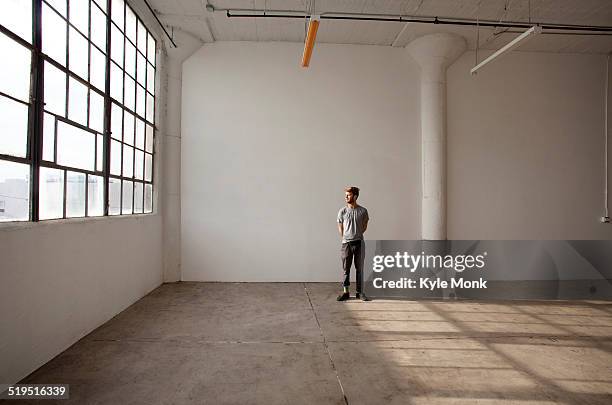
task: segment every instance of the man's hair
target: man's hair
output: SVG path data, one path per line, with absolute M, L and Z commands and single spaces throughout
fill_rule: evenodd
M 351 187 L 347 187 L 345 190 L 345 192 L 349 192 L 353 194 L 356 198 L 357 196 L 358 198 L 360 189 L 358 187 L 352 186 Z

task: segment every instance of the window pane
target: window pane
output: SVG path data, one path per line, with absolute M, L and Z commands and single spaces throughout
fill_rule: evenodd
M 155 94 L 155 71 L 153 67 L 149 64 L 147 64 L 147 70 L 148 68 L 147 75 L 147 89 L 150 93 Z
M 42 220 L 46 219 L 61 218 L 63 217 L 63 208 L 64 174 L 63 170 L 41 167 L 40 170 L 40 181 L 39 204 L 39 218 Z
M 154 131 L 152 126 L 147 124 L 146 127 L 146 141 L 145 150 L 148 152 L 153 152 Z
M 91 52 L 90 75 L 90 83 L 95 86 L 102 91 L 105 91 L 106 60 L 105 55 L 95 48 L 96 47 L 91 46 Z
M 137 92 L 136 97 L 136 111 L 139 116 L 144 117 L 145 115 L 145 92 L 144 88 L 137 84 L 136 89 Z
M 125 47 L 125 71 L 134 78 L 135 76 L 136 52 L 134 46 L 128 42 L 126 42 Z
M 0 221 L 6 221 L 29 220 L 29 180 L 30 172 L 29 165 L 7 161 L 0 160 Z
M 137 117 L 136 122 L 135 144 L 136 148 L 144 149 L 145 127 L 144 121 L 138 118 Z
M 137 150 L 135 150 L 134 171 L 134 176 L 136 179 L 143 180 L 144 152 Z
M 136 17 L 134 13 L 129 6 L 127 7 L 126 8 L 126 14 L 125 21 L 126 25 L 125 32 L 127 37 L 135 44 L 136 42 Z
M 123 30 L 124 24 L 124 0 L 112 0 L 111 9 L 111 18 L 120 29 Z
M 95 135 L 91 133 L 61 121 L 59 121 L 57 131 L 57 156 L 58 164 L 93 171 L 95 160 Z
M 66 196 L 66 217 L 85 217 L 85 180 L 86 175 L 82 173 L 67 171 Z
M 146 155 L 145 153 L 145 180 L 147 181 L 151 181 L 152 177 L 152 155 L 147 153 Z
M 133 182 L 124 180 L 123 182 L 122 197 L 122 205 L 121 214 L 132 214 L 132 210 L 133 188 Z
M 45 62 L 44 75 L 44 96 L 45 110 L 56 114 L 65 117 L 66 113 L 66 74 L 47 62 Z
M 146 78 L 146 62 L 145 58 L 142 54 L 138 53 L 137 56 L 137 81 L 143 86 L 147 85 L 146 84 L 145 80 Z
M 58 11 L 62 16 L 67 17 L 67 0 L 43 0 Z
M 52 114 L 44 113 L 43 126 L 43 160 L 54 162 L 55 134 L 55 118 Z
M 140 20 L 139 19 L 137 23 L 138 27 L 138 31 L 137 46 L 140 51 L 143 55 L 146 55 L 147 49 L 147 33 L 146 29 Z
M 122 125 L 123 111 L 121 107 L 114 103 L 112 103 L 111 112 L 111 136 L 116 139 L 121 140 L 122 138 Z
M 150 122 L 154 123 L 154 97 L 147 93 L 146 117 L 146 119 Z
M 135 182 L 134 185 L 134 213 L 142 213 L 143 211 L 143 183 Z
M 111 59 L 115 61 L 119 66 L 123 66 L 124 42 L 124 35 L 120 32 L 118 28 L 111 24 Z
M 121 152 L 121 143 L 113 140 L 111 142 L 111 162 L 110 173 L 114 175 L 121 175 L 121 161 L 122 157 Z
M 92 5 L 91 10 L 91 39 L 93 43 L 97 45 L 100 49 L 105 50 L 106 48 L 106 16 L 99 8 Z
M 102 133 L 104 128 L 104 98 L 100 95 L 94 91 L 90 90 L 90 98 L 89 127 L 92 129 Z
M 73 28 L 70 28 L 69 37 L 69 69 L 85 80 L 87 80 L 88 64 L 88 43 L 86 39 Z
M 0 91 L 26 102 L 29 102 L 30 86 L 30 76 L 31 52 L 27 49 L 3 34 L 0 34 L 0 53 L 6 61 L 10 60 L 10 63 L 6 62 L 2 63 L 2 74 L 0 74 Z
M 104 213 L 104 181 L 103 177 L 99 176 L 88 175 L 88 216 L 102 216 Z
M 69 21 L 78 28 L 81 33 L 87 35 L 88 31 L 88 26 L 89 0 L 69 0 Z
M 124 105 L 131 110 L 135 110 L 135 81 L 126 75 L 125 76 L 124 101 Z
M 69 113 L 68 118 L 85 126 L 87 125 L 87 95 L 88 91 L 87 87 L 75 79 L 70 76 L 69 83 Z
M 31 43 L 32 25 L 32 2 L 27 0 L 2 0 L 2 11 L 0 14 L 0 24 L 1 24 L 22 38 Z
M 155 66 L 155 50 L 156 44 L 155 46 L 155 41 L 151 34 L 149 32 L 148 37 L 148 49 L 147 58 L 150 63 L 154 66 Z
M 6 97 L 0 96 L 0 153 L 10 155 L 21 157 L 26 157 L 27 153 L 28 110 L 28 106 L 17 102 Z
M 96 168 L 99 172 L 103 170 L 104 158 L 104 147 L 103 143 L 104 139 L 103 135 L 97 135 L 97 143 L 96 150 L 97 154 L 96 161 Z
M 66 65 L 66 45 L 67 25 L 65 21 L 49 7 L 43 3 L 42 12 L 42 51 L 47 55 L 64 66 Z
M 110 96 L 120 102 L 124 101 L 123 100 L 123 72 L 113 63 L 111 63 L 111 72 L 110 78 L 111 86 L 110 90 L 111 92 Z
M 133 177 L 133 161 L 134 157 L 133 148 L 124 144 L 123 149 L 123 177 L 129 178 Z
M 121 180 L 113 178 L 109 178 L 109 215 L 116 215 L 120 214 L 121 190 Z
M 152 185 L 150 184 L 145 184 L 145 210 L 144 208 L 145 213 L 149 213 L 152 212 L 152 197 L 153 199 L 152 190 Z
M 133 146 L 134 136 L 134 116 L 126 110 L 125 112 L 124 119 L 123 142 Z

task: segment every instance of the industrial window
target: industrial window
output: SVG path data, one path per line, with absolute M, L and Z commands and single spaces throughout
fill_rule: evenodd
M 2 54 L 0 82 L 0 198 L 3 202 L 0 221 L 37 220 L 76 217 L 152 213 L 155 119 L 156 41 L 129 5 L 122 0 L 3 0 L 0 15 L 0 50 Z

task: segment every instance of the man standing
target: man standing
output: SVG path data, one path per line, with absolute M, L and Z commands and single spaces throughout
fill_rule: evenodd
M 363 266 L 365 250 L 365 244 L 363 240 L 363 234 L 367 228 L 369 217 L 367 209 L 357 204 L 357 199 L 359 195 L 359 188 L 353 186 L 345 189 L 345 196 L 346 206 L 342 207 L 338 213 L 337 219 L 339 232 L 342 238 L 341 255 L 344 276 L 343 283 L 343 293 L 337 297 L 337 301 L 344 301 L 350 298 L 349 290 L 350 282 L 350 270 L 353 260 L 355 264 L 356 274 L 356 298 L 366 301 L 370 300 L 362 293 L 362 282 Z

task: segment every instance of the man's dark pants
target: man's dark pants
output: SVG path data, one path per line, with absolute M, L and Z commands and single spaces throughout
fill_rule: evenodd
M 349 287 L 350 283 L 350 271 L 352 263 L 355 262 L 356 276 L 356 293 L 362 293 L 362 282 L 363 268 L 365 249 L 365 244 L 363 240 L 357 240 L 348 242 L 342 243 L 341 250 L 341 256 L 344 278 L 343 283 L 343 287 Z

